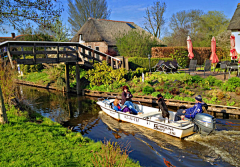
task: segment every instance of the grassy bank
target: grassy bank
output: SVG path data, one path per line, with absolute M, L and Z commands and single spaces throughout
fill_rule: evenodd
M 104 144 L 100 142 L 96 143 L 89 139 L 84 137 L 79 133 L 72 132 L 63 127 L 59 124 L 41 116 L 42 115 L 34 115 L 35 118 L 29 117 L 29 113 L 19 111 L 11 106 L 11 108 L 7 106 L 7 113 L 9 121 L 9 124 L 0 125 L 1 134 L 0 143 L 1 143 L 0 150 L 0 160 L 1 158 L 0 166 L 111 166 L 112 163 L 115 166 L 123 165 L 124 166 L 140 166 L 131 160 L 130 160 L 124 150 L 120 150 L 119 146 L 112 143 Z

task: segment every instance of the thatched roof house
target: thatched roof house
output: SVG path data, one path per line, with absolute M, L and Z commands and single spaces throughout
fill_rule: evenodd
M 240 54 L 240 3 L 238 3 L 237 7 L 228 27 L 228 30 L 231 30 L 232 33 L 235 37 L 235 47 L 238 53 Z
M 11 33 L 11 37 L 0 37 L 0 43 L 7 41 L 23 41 L 24 40 L 24 36 L 26 35 L 21 35 L 15 36 L 15 33 Z
M 79 42 L 94 49 L 98 50 L 105 53 L 110 52 L 115 52 L 112 50 L 116 50 L 116 35 L 120 34 L 121 33 L 125 33 L 133 29 L 135 29 L 141 31 L 146 31 L 140 27 L 133 22 L 117 21 L 101 19 L 88 18 L 90 19 L 86 22 L 72 39 L 71 42 Z
M 229 30 L 235 31 L 233 30 L 238 31 L 240 31 L 240 3 L 238 3 L 237 8 L 235 11 L 235 12 L 232 18 L 228 27 L 228 31 Z

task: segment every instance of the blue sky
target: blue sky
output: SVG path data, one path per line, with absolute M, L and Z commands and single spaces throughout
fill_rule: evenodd
M 165 0 L 164 2 L 166 3 L 167 7 L 164 17 L 166 18 L 167 23 L 169 22 L 168 21 L 171 17 L 173 13 L 184 10 L 199 9 L 204 11 L 205 12 L 216 10 L 217 11 L 221 11 L 228 17 L 226 18 L 231 18 L 233 15 L 237 7 L 237 4 L 240 3 L 240 0 Z M 145 10 L 146 8 L 151 6 L 156 0 L 107 0 L 107 3 L 110 10 L 111 8 L 111 12 L 110 19 L 113 20 L 124 21 L 128 21 L 133 22 L 140 26 L 143 26 L 143 23 L 145 14 Z M 68 19 L 68 5 L 67 0 L 61 0 L 64 6 L 65 10 L 62 15 L 62 18 L 65 24 L 68 26 L 67 17 Z M 7 36 L 11 37 L 10 33 L 15 31 L 13 29 L 9 29 L 9 33 L 7 34 L 1 34 L 0 32 L 0 36 Z

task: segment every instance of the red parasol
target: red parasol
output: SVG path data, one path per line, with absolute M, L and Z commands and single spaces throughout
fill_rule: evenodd
M 231 43 L 230 56 L 232 57 L 232 61 L 233 60 L 237 59 L 237 56 L 238 54 L 235 48 L 235 36 L 232 34 L 230 37 L 230 45 Z
M 211 44 L 211 49 L 212 53 L 210 57 L 211 62 L 214 63 L 218 63 L 219 61 L 218 56 L 216 54 L 216 42 L 215 37 L 212 37 Z
M 187 41 L 187 46 L 189 54 L 188 55 L 188 56 L 191 60 L 194 56 L 192 49 L 193 49 L 192 42 L 190 36 L 188 36 Z

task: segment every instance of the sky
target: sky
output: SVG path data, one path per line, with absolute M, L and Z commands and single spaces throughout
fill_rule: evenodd
M 237 4 L 240 3 L 240 0 L 166 0 L 164 1 L 160 1 L 166 3 L 167 9 L 166 7 L 166 12 L 164 13 L 164 17 L 166 20 L 166 26 L 172 15 L 173 14 L 180 11 L 185 10 L 197 9 L 201 10 L 206 13 L 209 11 L 222 11 L 227 17 L 227 18 L 231 19 L 237 7 Z M 142 27 L 143 27 L 143 25 L 145 13 L 146 8 L 151 6 L 157 0 L 106 0 L 108 5 L 108 7 L 111 11 L 110 20 L 125 21 L 133 22 L 138 25 Z M 64 11 L 62 15 L 63 22 L 69 27 L 69 25 L 67 21 L 68 17 L 68 4 L 67 0 L 60 0 L 62 3 L 64 7 Z M 18 36 L 19 34 L 11 28 L 9 28 L 9 30 L 8 34 L 0 34 L 1 37 L 6 36 L 10 37 L 11 36 L 11 32 L 15 32 Z

